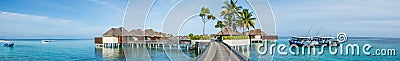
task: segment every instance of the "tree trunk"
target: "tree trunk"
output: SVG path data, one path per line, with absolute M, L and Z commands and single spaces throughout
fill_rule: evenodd
M 244 24 L 242 28 L 243 33 L 241 34 L 245 35 L 245 31 L 244 27 L 245 29 Z
M 203 22 L 203 33 L 202 38 L 204 41 L 205 29 L 205 22 Z
M 222 35 L 224 34 L 222 30 L 224 29 L 221 27 L 221 31 L 219 31 L 223 34 Z
M 251 38 L 250 34 L 249 36 L 248 34 L 250 41 L 250 45 L 249 45 L 251 48 L 251 42 L 252 44 Z

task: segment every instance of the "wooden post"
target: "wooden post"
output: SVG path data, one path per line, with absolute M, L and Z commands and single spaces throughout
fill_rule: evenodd
M 250 40 L 249 48 L 250 47 L 251 47 L 252 40 L 251 39 L 251 35 L 248 35 Z

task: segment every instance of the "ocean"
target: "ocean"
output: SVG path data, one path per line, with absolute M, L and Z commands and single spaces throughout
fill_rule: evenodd
M 137 60 L 142 60 L 165 61 L 169 61 L 179 59 L 188 59 L 195 60 L 196 58 L 202 52 L 184 50 L 187 48 L 181 48 L 181 52 L 171 52 L 171 50 L 175 51 L 179 51 L 179 49 L 173 47 L 170 49 L 159 46 L 157 48 L 153 47 L 146 47 L 142 46 L 138 47 L 128 47 L 112 48 L 96 47 L 93 40 L 67 39 L 57 39 L 56 42 L 42 43 L 42 39 L 10 39 L 15 43 L 14 47 L 0 46 L 0 61 L 61 61 L 99 61 L 110 60 L 114 61 Z M 289 60 L 302 61 L 308 61 L 335 60 L 333 61 L 340 60 L 347 61 L 351 60 L 372 61 L 378 60 L 379 61 L 400 60 L 398 50 L 400 46 L 400 38 L 395 38 L 373 37 L 349 37 L 349 40 L 342 44 L 344 45 L 349 44 L 359 44 L 361 48 L 365 44 L 369 44 L 373 46 L 371 50 L 370 49 L 371 54 L 375 54 L 375 49 L 396 49 L 396 56 L 370 56 L 364 55 L 361 51 L 359 55 L 335 55 L 329 54 L 328 49 L 323 49 L 325 51 L 323 55 L 280 55 L 274 50 L 274 55 L 264 54 L 266 55 L 258 54 L 255 48 L 256 43 L 251 45 L 250 51 L 246 51 L 246 49 L 238 49 L 252 61 L 271 61 L 269 60 L 278 61 L 285 61 Z M 289 47 L 288 38 L 279 38 L 277 42 L 268 44 L 283 44 Z M 178 57 L 180 55 L 188 57 L 172 58 L 168 58 L 174 56 Z M 321 49 L 317 49 L 317 51 L 321 50 Z M 288 52 L 288 49 L 285 50 Z
M 343 54 L 341 54 L 340 55 L 339 50 L 337 55 L 330 54 L 328 47 L 323 48 L 324 52 L 322 55 L 293 55 L 289 54 L 289 49 L 286 49 L 286 52 L 288 52 L 288 55 L 287 56 L 283 55 L 279 55 L 279 53 L 275 52 L 275 54 L 273 57 L 273 61 L 282 61 L 293 60 L 298 61 L 296 60 L 307 61 L 338 61 L 336 60 L 343 61 L 355 61 L 353 60 L 360 61 L 389 61 L 396 60 L 394 61 L 400 60 L 400 56 L 398 54 L 400 47 L 400 38 L 394 38 L 376 37 L 349 37 L 347 41 L 341 44 L 343 47 L 344 49 L 347 44 L 358 44 L 358 45 L 360 48 L 360 55 L 345 55 L 345 50 L 343 50 Z M 365 44 L 369 44 L 373 47 L 368 51 L 372 54 L 375 54 L 376 49 L 396 49 L 396 56 L 391 55 L 387 55 L 389 53 L 386 53 L 386 55 L 374 56 L 370 55 L 365 55 L 362 50 L 364 49 L 362 49 Z M 289 46 L 289 44 L 286 37 L 276 42 L 276 44 L 284 44 L 287 46 Z M 322 50 L 319 48 L 317 48 L 318 53 L 320 51 Z M 255 61 L 257 60 L 252 60 Z

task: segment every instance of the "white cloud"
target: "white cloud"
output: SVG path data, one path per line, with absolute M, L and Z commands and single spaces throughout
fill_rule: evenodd
M 104 7 L 109 8 L 110 8 L 117 11 L 118 12 L 124 12 L 124 10 L 115 6 L 111 4 L 105 0 L 91 0 L 91 1 L 104 5 Z
M 40 16 L 28 14 L 15 13 L 11 12 L 6 12 L 0 11 L 0 25 L 1 23 L 0 30 L 0 36 L 7 36 L 6 38 L 22 38 L 26 37 L 31 38 L 63 38 L 68 37 L 66 38 L 77 37 L 91 37 L 98 34 L 95 33 L 102 33 L 97 31 L 92 31 L 95 30 L 104 30 L 102 29 L 104 28 L 91 26 L 81 22 L 66 19 L 62 19 L 52 18 L 45 16 Z
M 36 23 L 41 23 L 50 24 L 59 25 L 66 24 L 70 22 L 70 20 L 60 19 L 49 18 L 44 16 L 38 16 L 34 15 L 24 14 L 9 12 L 4 12 L 0 11 L 1 12 L 0 17 L 1 22 L 5 23 L 4 22 L 4 21 L 11 22 L 24 22 L 33 23 L 31 22 Z
M 275 0 L 271 2 L 277 21 L 277 29 L 279 34 L 289 35 L 300 32 L 306 32 L 310 26 L 318 27 L 323 25 L 325 31 L 323 32 L 329 33 L 346 32 L 355 36 L 384 36 L 395 37 L 400 36 L 398 31 L 400 31 L 399 27 L 400 19 L 400 7 L 396 7 L 400 5 L 396 2 L 400 2 L 399 0 L 339 0 L 315 0 L 295 1 L 289 0 L 291 1 L 281 0 Z M 319 31 L 316 27 L 313 31 Z

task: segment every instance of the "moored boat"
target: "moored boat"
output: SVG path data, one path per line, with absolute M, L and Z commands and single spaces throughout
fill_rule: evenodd
M 2 45 L 7 46 L 11 47 L 14 46 L 14 43 L 10 41 L 8 41 L 6 42 Z
M 310 37 L 303 37 L 293 36 L 288 40 L 291 45 L 294 44 L 295 44 L 299 46 L 307 45 L 314 46 L 320 46 L 325 44 L 328 45 L 338 45 L 339 43 L 340 42 L 334 39 L 336 38 L 327 36 L 325 37 L 316 36 Z
M 42 42 L 55 42 L 55 40 L 42 40 Z

